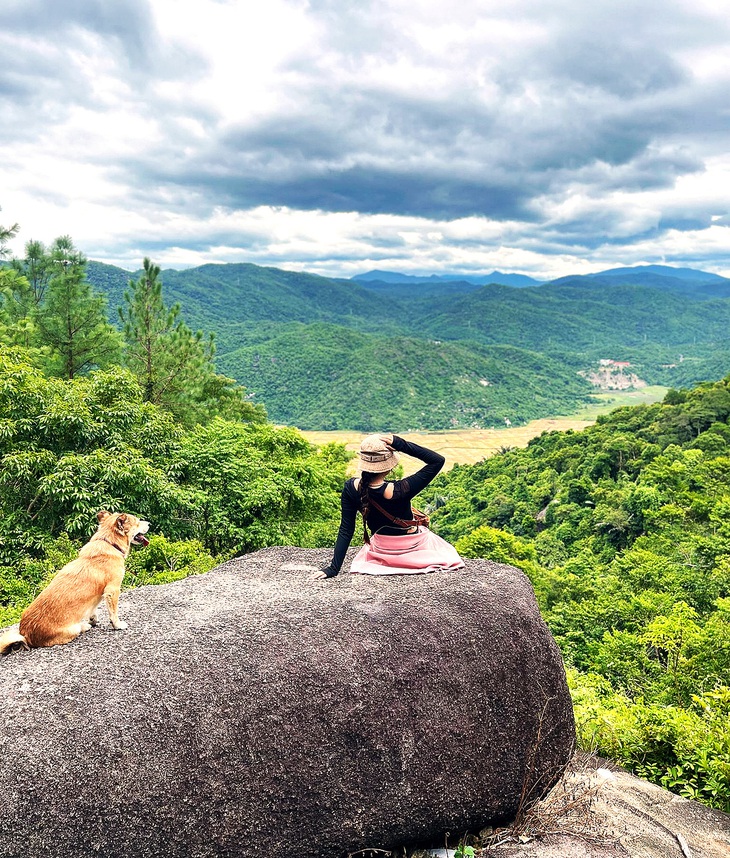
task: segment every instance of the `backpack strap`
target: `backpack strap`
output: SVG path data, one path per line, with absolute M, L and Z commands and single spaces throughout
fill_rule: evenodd
M 388 512 L 371 497 L 369 497 L 369 503 L 397 526 L 406 529 L 417 525 L 420 523 L 416 519 L 406 520 L 394 516 Z

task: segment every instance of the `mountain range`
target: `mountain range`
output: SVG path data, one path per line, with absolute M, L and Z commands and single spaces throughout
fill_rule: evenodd
M 505 285 L 519 288 L 538 285 L 543 282 L 525 275 L 495 271 L 487 275 L 442 274 L 438 275 L 433 274 L 420 276 L 416 275 L 408 275 L 396 272 L 374 270 L 364 274 L 353 276 L 352 280 L 365 284 L 371 288 L 377 284 L 426 285 L 433 285 L 457 282 L 479 286 L 491 284 Z
M 162 271 L 163 293 L 166 303 L 181 303 L 183 317 L 190 327 L 216 333 L 218 370 L 238 380 L 267 409 L 270 419 L 308 429 L 431 429 L 514 424 L 541 416 L 571 412 L 594 391 L 582 374 L 601 360 L 629 362 L 633 373 L 650 383 L 683 386 L 720 377 L 730 369 L 730 280 L 711 273 L 665 266 L 637 266 L 518 286 L 406 275 L 376 271 L 347 280 L 245 264 L 209 264 L 190 269 Z M 134 272 L 90 261 L 87 278 L 108 297 L 112 317 Z

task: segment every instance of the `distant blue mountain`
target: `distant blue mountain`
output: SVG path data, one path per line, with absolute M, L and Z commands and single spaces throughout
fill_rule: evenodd
M 352 280 L 366 286 L 374 282 L 390 284 L 409 285 L 448 283 L 467 283 L 477 286 L 492 284 L 504 285 L 520 288 L 539 285 L 541 281 L 536 280 L 528 276 L 519 274 L 494 271 L 490 274 L 476 275 L 451 274 L 429 275 L 408 275 L 397 272 L 374 270 L 364 274 L 353 276 Z
M 569 281 L 575 284 L 583 279 L 600 280 L 608 283 L 617 281 L 667 289 L 673 291 L 694 292 L 698 290 L 708 296 L 724 294 L 730 283 L 729 279 L 713 273 L 696 269 L 652 264 L 612 268 L 586 275 L 570 275 L 556 279 L 552 283 L 565 283 Z M 520 288 L 540 285 L 544 282 L 524 275 L 494 271 L 490 274 L 476 275 L 451 274 L 411 275 L 392 271 L 375 270 L 352 277 L 352 280 L 367 288 L 374 288 L 375 284 L 436 286 L 443 283 L 461 284 L 464 291 L 467 283 L 473 286 L 496 284 Z
M 708 272 L 687 268 L 678 268 L 660 265 L 643 265 L 639 266 L 617 268 L 586 275 L 571 275 L 557 279 L 546 285 L 576 288 L 584 288 L 588 285 L 601 286 L 607 290 L 621 286 L 634 286 L 675 293 L 696 300 L 704 300 L 730 297 L 730 279 Z
M 728 279 L 716 274 L 695 269 L 687 268 L 681 268 L 663 265 L 640 265 L 629 267 L 621 267 L 598 272 L 589 276 L 607 276 L 642 275 L 647 274 L 705 283 L 718 282 L 726 283 Z

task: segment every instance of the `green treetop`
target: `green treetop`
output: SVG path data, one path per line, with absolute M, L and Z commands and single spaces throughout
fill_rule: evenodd
M 105 297 L 95 293 L 85 277 L 86 260 L 67 235 L 55 240 L 48 254 L 52 273 L 43 292 L 43 300 L 35 309 L 39 342 L 50 349 L 49 370 L 54 374 L 70 379 L 92 368 L 105 366 L 119 360 L 121 341 L 118 334 L 107 320 Z
M 241 388 L 237 388 L 234 381 L 216 373 L 213 360 L 215 351 L 212 335 L 206 339 L 200 331 L 194 333 L 180 318 L 180 306 L 166 307 L 163 299 L 159 268 L 146 257 L 143 262 L 143 273 L 136 282 L 131 280 L 124 296 L 125 305 L 119 308 L 126 344 L 126 364 L 139 380 L 146 400 L 167 409 L 186 425 L 202 422 L 216 414 L 255 422 L 264 418 L 263 411 L 246 401 Z
M 17 223 L 10 227 L 4 227 L 0 225 L 0 258 L 4 258 L 8 254 L 7 242 L 16 235 L 19 229 L 19 225 Z

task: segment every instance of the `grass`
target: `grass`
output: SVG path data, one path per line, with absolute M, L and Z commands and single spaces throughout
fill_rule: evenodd
M 547 431 L 580 430 L 592 424 L 600 414 L 605 414 L 620 406 L 646 404 L 661 401 L 667 391 L 666 387 L 652 386 L 634 390 L 605 392 L 594 395 L 594 402 L 572 415 L 550 417 L 532 421 L 522 426 L 493 429 L 473 429 L 451 430 L 416 433 L 404 433 L 402 437 L 441 453 L 446 459 L 445 471 L 457 464 L 474 464 L 504 447 L 525 447 L 531 439 Z M 354 431 L 302 431 L 303 435 L 312 443 L 318 446 L 331 442 L 344 443 L 348 450 L 356 451 L 365 433 Z M 417 460 L 403 458 L 405 476 L 421 467 Z

